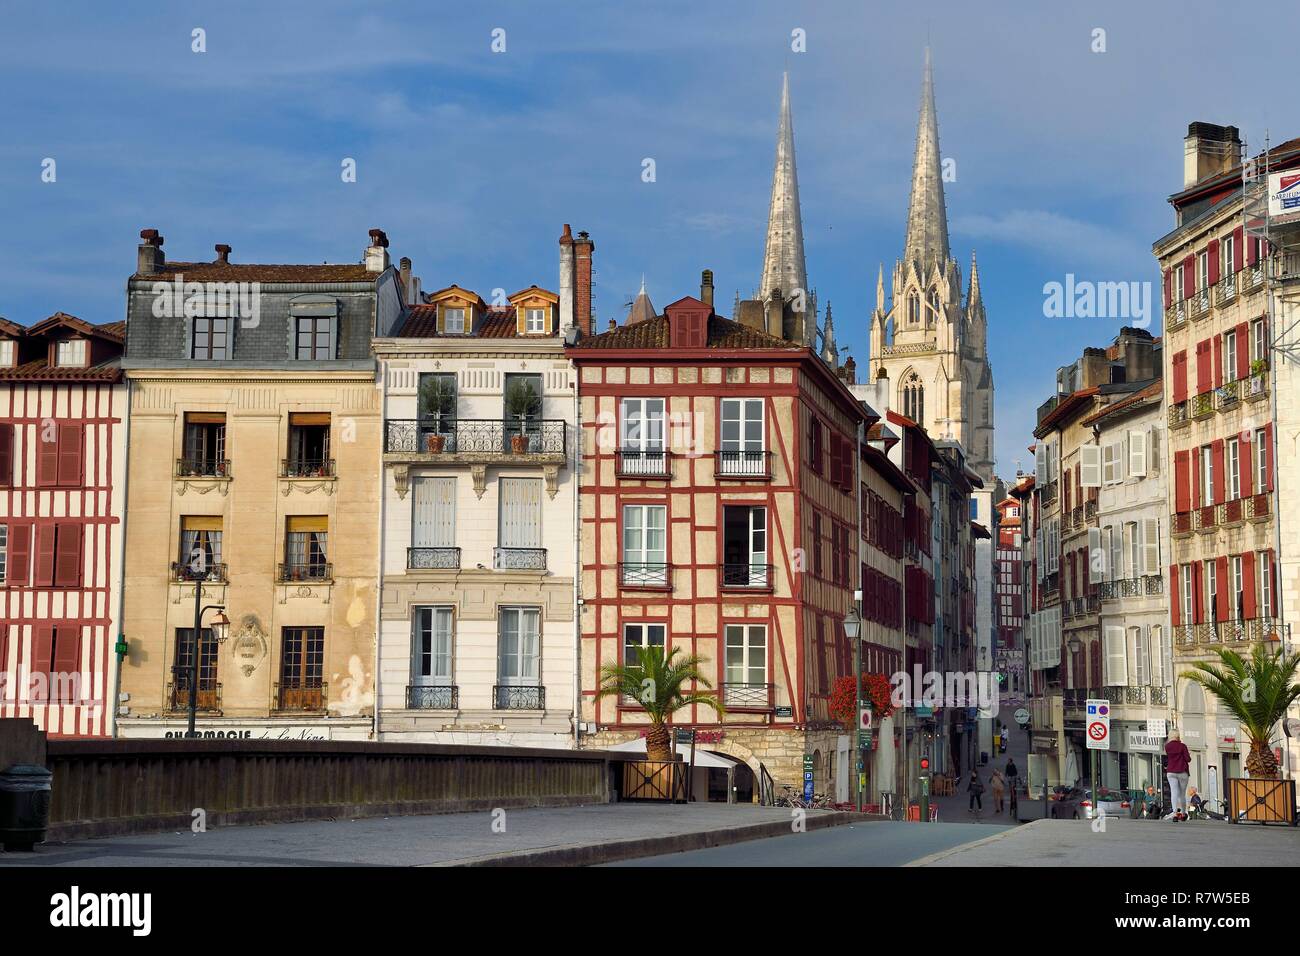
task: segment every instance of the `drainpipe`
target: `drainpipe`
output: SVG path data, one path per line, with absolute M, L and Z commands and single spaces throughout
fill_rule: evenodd
M 125 566 L 129 461 L 129 457 L 123 463 L 122 471 L 123 475 L 121 493 L 122 509 L 118 563 L 119 580 L 116 622 L 119 634 L 125 641 L 124 620 L 125 586 Z M 113 674 L 111 698 L 108 702 L 108 712 L 110 736 L 117 738 L 117 722 L 120 699 L 121 673 L 125 658 L 117 661 Z M 124 456 L 129 456 L 130 411 L 132 381 L 124 376 L 125 386 L 123 393 L 124 402 L 122 451 Z
M 573 583 L 574 645 L 573 672 L 573 727 L 575 749 L 581 749 L 581 659 L 582 615 L 581 578 L 582 571 L 581 550 L 581 531 L 580 484 L 582 453 L 582 438 L 580 398 L 576 368 L 570 359 L 570 371 L 574 396 L 573 407 L 573 421 L 574 435 L 572 483 L 573 487 L 574 566 Z
M 386 439 L 387 405 L 388 399 L 387 386 L 387 364 L 381 358 L 378 362 L 379 378 L 376 386 L 381 390 L 380 450 L 379 472 L 380 478 L 380 488 L 378 516 L 374 664 L 374 694 L 373 717 L 371 738 L 377 742 L 380 738 L 381 672 L 380 668 L 382 633 L 382 622 L 385 540 L 385 521 L 387 494 L 387 473 L 383 459 L 383 450 Z

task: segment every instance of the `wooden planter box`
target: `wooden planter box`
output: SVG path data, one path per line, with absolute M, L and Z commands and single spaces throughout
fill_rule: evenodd
M 689 765 L 682 761 L 660 761 L 640 760 L 624 762 L 622 772 L 621 800 L 649 800 L 669 802 L 686 802 Z
M 1249 822 L 1268 824 L 1272 823 L 1296 826 L 1296 784 L 1294 780 L 1270 778 L 1229 778 L 1227 782 L 1228 818 L 1230 823 Z

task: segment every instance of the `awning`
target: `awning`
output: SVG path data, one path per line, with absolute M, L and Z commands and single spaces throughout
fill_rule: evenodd
M 697 743 L 695 754 L 695 767 L 700 768 L 708 768 L 729 769 L 737 765 L 740 761 L 711 752 L 702 750 Z M 646 742 L 644 736 L 624 743 L 604 748 L 609 751 L 646 754 Z M 690 744 L 679 744 L 675 745 L 677 751 L 686 762 L 690 762 Z

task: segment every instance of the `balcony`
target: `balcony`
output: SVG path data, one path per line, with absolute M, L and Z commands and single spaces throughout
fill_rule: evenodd
M 1102 600 L 1112 600 L 1149 595 L 1158 595 L 1163 593 L 1163 578 L 1159 575 L 1146 575 L 1135 577 L 1102 582 L 1100 586 L 1100 596 Z
M 1175 403 L 1170 403 L 1168 407 L 1168 428 L 1175 429 L 1185 426 L 1190 422 L 1189 413 L 1190 402 L 1186 401 Z
M 189 675 L 178 668 L 173 668 L 176 673 L 174 680 L 168 683 L 166 691 L 167 711 L 172 714 L 189 712 Z M 200 678 L 196 696 L 196 712 L 219 715 L 222 709 L 222 686 L 221 682 Z
M 408 685 L 406 689 L 406 708 L 412 710 L 455 710 L 459 709 L 458 690 L 457 685 Z
M 1246 401 L 1256 402 L 1268 397 L 1268 372 L 1267 365 L 1259 360 L 1252 363 L 1252 371 L 1249 377 L 1241 382 L 1242 393 Z
M 176 459 L 175 477 L 179 479 L 200 478 L 208 478 L 227 479 L 231 477 L 230 470 L 230 463 L 228 459 L 191 458 L 186 457 Z
M 1124 703 L 1127 688 L 1123 686 L 1107 686 L 1100 689 L 1099 698 L 1104 698 L 1113 705 Z
M 1090 500 L 1085 503 L 1084 510 L 1084 518 L 1085 522 L 1096 517 L 1098 513 L 1098 503 L 1094 500 Z
M 274 698 L 274 710 L 284 712 L 324 712 L 327 698 L 327 684 L 319 679 L 307 678 L 282 683 L 277 681 L 273 686 Z
M 1238 527 L 1244 522 L 1244 501 L 1240 497 L 1224 502 L 1216 506 L 1216 522 L 1223 527 Z
M 277 564 L 276 582 L 281 584 L 310 583 L 328 583 L 332 581 L 332 564 L 324 562 L 295 562 Z
M 1281 638 L 1285 626 L 1272 617 L 1258 617 L 1239 621 L 1217 622 L 1178 625 L 1174 629 L 1174 642 L 1177 647 L 1194 651 L 1200 648 L 1226 644 L 1234 644 L 1264 641 L 1275 641 Z
M 501 420 L 427 420 L 390 419 L 385 422 L 384 450 L 387 462 L 489 463 L 523 461 L 562 464 L 566 460 L 567 424 L 564 420 L 530 420 L 525 422 Z
M 1221 279 L 1214 288 L 1214 299 L 1216 307 L 1222 307 L 1232 302 L 1237 296 L 1236 274 Z
M 493 564 L 495 570 L 545 571 L 547 567 L 547 548 L 518 548 L 494 547 Z
M 1142 704 L 1146 702 L 1146 686 L 1129 686 L 1124 688 L 1124 694 L 1123 703 L 1132 704 Z
M 335 478 L 335 460 L 331 459 L 281 459 L 280 477 L 300 479 L 309 478 Z
M 734 563 L 725 563 L 720 566 L 722 588 L 730 590 L 747 590 L 770 591 L 773 586 L 773 566 L 766 564 Z
M 1160 686 L 1151 685 L 1149 689 L 1150 704 L 1164 706 L 1168 705 L 1168 687 Z
M 632 589 L 667 590 L 671 588 L 671 565 L 663 562 L 619 562 L 619 581 L 621 587 Z
M 716 451 L 715 456 L 715 477 L 721 479 L 768 480 L 772 479 L 772 453 L 767 451 Z
M 497 710 L 525 710 L 540 711 L 545 709 L 545 686 L 495 685 L 493 689 L 493 707 Z
M 1195 511 L 1175 512 L 1171 517 L 1171 535 L 1175 538 L 1182 538 L 1189 537 L 1195 529 Z
M 1058 482 L 1054 480 L 1045 484 L 1042 489 L 1040 495 L 1040 501 L 1042 505 L 1046 506 L 1051 504 L 1056 501 L 1058 490 Z
M 1217 509 L 1214 504 L 1194 509 L 1196 532 L 1204 534 L 1210 534 L 1217 531 Z
M 1254 522 L 1260 522 L 1268 520 L 1272 513 L 1271 500 L 1271 493 L 1265 493 L 1253 495 L 1245 499 L 1244 508 L 1244 514 L 1247 520 Z
M 773 695 L 774 685 L 763 683 L 733 682 L 723 682 L 720 688 L 724 706 L 731 710 L 773 710 Z
M 172 562 L 170 568 L 170 578 L 173 583 L 215 583 L 224 584 L 228 582 L 227 567 L 226 563 L 216 563 L 208 564 L 205 571 L 199 572 L 193 571 L 188 564 L 180 562 Z
M 1263 288 L 1264 282 L 1264 274 L 1262 265 L 1257 265 L 1243 271 L 1241 285 L 1241 294 L 1246 294 Z
M 1192 397 L 1189 401 L 1189 414 L 1190 418 L 1199 420 L 1207 418 L 1214 414 L 1215 406 L 1215 395 L 1213 391 L 1207 391 Z
M 461 549 L 457 547 L 408 547 L 407 552 L 407 570 L 456 570 L 460 568 L 461 558 Z
M 1185 302 L 1181 301 L 1172 305 L 1165 310 L 1164 325 L 1165 332 L 1171 332 L 1176 331 L 1184 326 L 1187 320 L 1187 311 Z
M 615 470 L 616 476 L 621 478 L 664 479 L 671 478 L 671 452 L 664 450 L 651 450 L 619 449 L 616 453 Z
M 1186 302 L 1189 316 L 1194 322 L 1204 318 L 1209 314 L 1210 306 L 1210 294 L 1207 288 L 1194 293 Z

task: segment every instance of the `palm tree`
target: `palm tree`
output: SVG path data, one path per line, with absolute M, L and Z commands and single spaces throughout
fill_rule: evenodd
M 1241 724 L 1250 739 L 1250 750 L 1245 767 L 1251 777 L 1278 777 L 1278 764 L 1271 747 L 1273 727 L 1284 718 L 1289 707 L 1300 695 L 1300 685 L 1292 681 L 1300 662 L 1300 653 L 1286 654 L 1281 649 L 1274 651 L 1256 643 L 1248 660 L 1230 649 L 1214 648 L 1221 662 L 1192 661 L 1193 670 L 1183 672 L 1182 676 L 1198 683 L 1210 691 Z
M 634 662 L 613 663 L 602 666 L 599 696 L 626 697 L 638 701 L 649 715 L 650 727 L 646 736 L 646 751 L 648 760 L 672 761 L 674 754 L 667 723 L 674 711 L 692 704 L 706 704 L 720 716 L 726 712 L 712 684 L 702 671 L 703 658 L 693 655 L 684 655 L 680 647 L 673 647 L 666 656 L 663 647 L 650 645 L 640 649 Z M 692 681 L 709 689 L 705 691 L 685 690 L 683 686 Z

